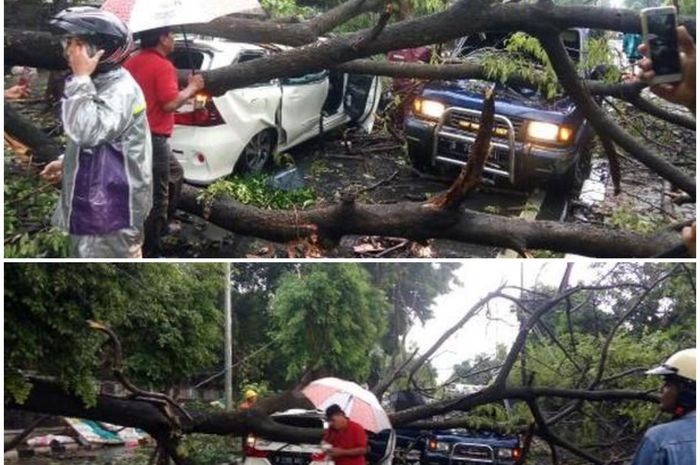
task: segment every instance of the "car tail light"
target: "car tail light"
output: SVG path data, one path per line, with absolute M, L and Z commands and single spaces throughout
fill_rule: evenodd
M 327 459 L 326 454 L 322 452 L 319 452 L 311 454 L 311 460 L 314 461 L 326 461 Z
M 206 157 L 203 153 L 199 152 L 198 151 L 195 155 L 195 160 L 199 165 L 206 163 Z
M 224 121 L 214 103 L 210 95 L 199 93 L 194 96 L 193 112 L 175 113 L 175 124 L 187 126 L 197 126 L 204 127 L 215 126 L 224 124 Z
M 268 452 L 256 449 L 255 446 L 257 441 L 255 435 L 248 435 L 246 439 L 244 450 L 244 455 L 247 457 L 260 458 L 264 458 L 268 456 Z

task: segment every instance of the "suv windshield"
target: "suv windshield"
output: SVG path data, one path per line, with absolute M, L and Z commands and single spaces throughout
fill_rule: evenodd
M 452 58 L 462 59 L 467 58 L 476 58 L 484 55 L 490 52 L 504 50 L 511 33 L 479 33 L 466 36 L 459 39 L 455 42 L 455 46 L 451 54 Z M 563 31 L 561 37 L 568 52 L 573 61 L 579 62 L 581 53 L 581 31 L 574 29 Z

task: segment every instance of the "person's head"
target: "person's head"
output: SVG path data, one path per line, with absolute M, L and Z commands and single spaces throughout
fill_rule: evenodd
M 251 402 L 255 402 L 257 399 L 257 392 L 251 389 L 249 389 L 245 391 L 244 396 L 246 401 Z
M 344 429 L 347 425 L 348 419 L 344 411 L 337 404 L 333 404 L 326 409 L 325 414 L 330 427 L 334 429 Z
M 658 375 L 663 376 L 664 382 L 661 388 L 660 409 L 665 412 L 680 416 L 690 411 L 694 411 L 696 407 L 696 367 L 695 363 L 696 359 L 695 348 L 680 351 L 674 354 L 660 366 L 645 372 L 649 375 Z
M 60 12 L 51 19 L 49 23 L 56 33 L 60 35 L 65 55 L 73 48 L 84 46 L 89 56 L 93 56 L 98 50 L 105 50 L 96 70 L 97 73 L 107 72 L 120 66 L 128 57 L 133 47 L 133 40 L 127 26 L 117 16 L 110 12 L 91 7 L 71 7 Z
M 144 31 L 139 34 L 140 41 L 142 49 L 157 49 L 165 55 L 169 55 L 173 53 L 175 49 L 175 40 L 170 28 L 166 27 Z

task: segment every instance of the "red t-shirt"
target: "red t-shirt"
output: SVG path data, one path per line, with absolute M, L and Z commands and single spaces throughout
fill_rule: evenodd
M 349 420 L 347 427 L 343 430 L 336 430 L 331 428 L 326 431 L 324 435 L 324 441 L 330 443 L 333 447 L 337 447 L 345 449 L 351 449 L 361 447 L 367 447 L 368 441 L 367 435 L 362 427 L 356 422 Z M 346 456 L 335 458 L 334 461 L 336 465 L 366 465 L 365 454 L 356 456 Z
M 129 71 L 141 88 L 145 96 L 147 108 L 147 117 L 151 132 L 169 137 L 172 133 L 174 124 L 174 112 L 166 112 L 162 109 L 163 105 L 176 99 L 179 93 L 177 71 L 173 64 L 165 57 L 157 51 L 152 49 L 145 49 L 126 61 L 124 67 Z

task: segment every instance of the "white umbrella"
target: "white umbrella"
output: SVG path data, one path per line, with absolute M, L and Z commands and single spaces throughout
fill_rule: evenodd
M 158 28 L 203 23 L 207 23 L 217 18 L 231 14 L 257 9 L 261 7 L 258 0 L 106 0 L 102 5 L 102 9 L 112 12 L 125 22 L 133 33 Z
M 301 391 L 313 404 L 316 408 L 324 410 L 334 404 L 339 405 L 352 420 L 358 423 L 366 430 L 376 432 L 391 428 L 391 424 L 386 413 L 373 393 L 352 382 L 331 377 L 314 380 Z

